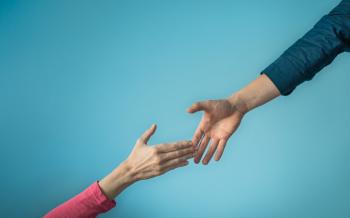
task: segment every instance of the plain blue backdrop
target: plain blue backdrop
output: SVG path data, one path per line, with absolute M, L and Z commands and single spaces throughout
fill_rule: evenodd
M 260 72 L 337 4 L 338 0 L 273 0 L 153 1 L 107 1 L 35 0 L 12 1 L 0 0 L 0 195 L 0 217 L 39 217 L 104 176 L 127 157 L 139 135 L 153 123 L 157 123 L 159 128 L 152 140 L 152 144 L 191 138 L 202 114 L 190 115 L 184 111 L 193 101 L 227 97 L 257 77 Z M 117 207 L 102 217 L 136 218 L 140 217 L 169 218 L 283 217 L 350 217 L 350 143 L 349 54 L 342 54 L 310 82 L 303 84 L 289 97 L 282 97 L 249 113 L 236 133 L 231 139 L 220 162 L 212 162 L 207 166 L 193 164 L 155 179 L 140 182 L 129 188 L 117 198 Z

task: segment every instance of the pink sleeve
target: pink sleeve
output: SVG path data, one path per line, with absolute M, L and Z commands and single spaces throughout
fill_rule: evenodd
M 78 218 L 92 218 L 97 216 L 98 214 L 106 212 L 116 206 L 116 202 L 113 200 L 109 200 L 102 192 L 97 182 L 95 182 L 81 193 L 52 210 L 43 217 L 48 218 L 59 218 L 63 217 Z

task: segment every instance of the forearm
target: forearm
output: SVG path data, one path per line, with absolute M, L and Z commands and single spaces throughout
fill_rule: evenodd
M 280 92 L 274 84 L 269 78 L 269 77 L 262 73 L 257 79 L 253 81 L 245 87 L 240 90 L 229 97 L 229 101 L 240 111 L 244 114 L 253 109 L 268 102 L 277 97 L 280 96 Z
M 127 162 L 124 162 L 121 164 L 109 174 L 100 181 L 99 180 L 99 185 L 103 193 L 110 199 L 114 199 L 125 189 L 136 181 L 135 176 L 131 171 L 129 166 L 128 166 Z

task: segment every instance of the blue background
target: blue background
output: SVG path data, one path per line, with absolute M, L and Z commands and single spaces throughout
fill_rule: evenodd
M 150 143 L 158 143 L 190 138 L 202 114 L 190 115 L 184 111 L 193 101 L 226 97 L 256 78 L 261 71 L 340 1 L 334 0 L 314 0 L 190 1 L 186 0 L 172 1 L 60 1 L 2 1 L 0 5 L 0 163 L 1 170 L 0 189 L 1 196 L 0 213 L 2 217 L 39 217 L 104 176 L 128 156 L 136 139 L 154 122 L 160 127 Z M 349 183 L 350 147 L 349 54 L 342 54 L 310 82 L 303 84 L 289 97 L 282 97 L 248 114 L 236 134 L 232 137 L 220 162 L 212 162 L 207 166 L 193 164 L 155 179 L 140 182 L 129 188 L 118 197 L 117 207 L 102 217 L 180 217 L 185 218 L 202 217 L 350 217 L 350 192 Z

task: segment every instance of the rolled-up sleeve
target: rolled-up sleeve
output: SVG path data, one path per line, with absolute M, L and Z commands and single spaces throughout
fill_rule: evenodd
M 284 52 L 278 59 L 261 72 L 269 77 L 279 90 L 282 95 L 288 95 L 300 84 L 305 81 L 310 80 L 322 69 L 333 61 L 338 54 L 349 50 L 350 40 L 350 0 L 343 0 L 342 2 L 327 15 L 326 15 L 307 33 Z

